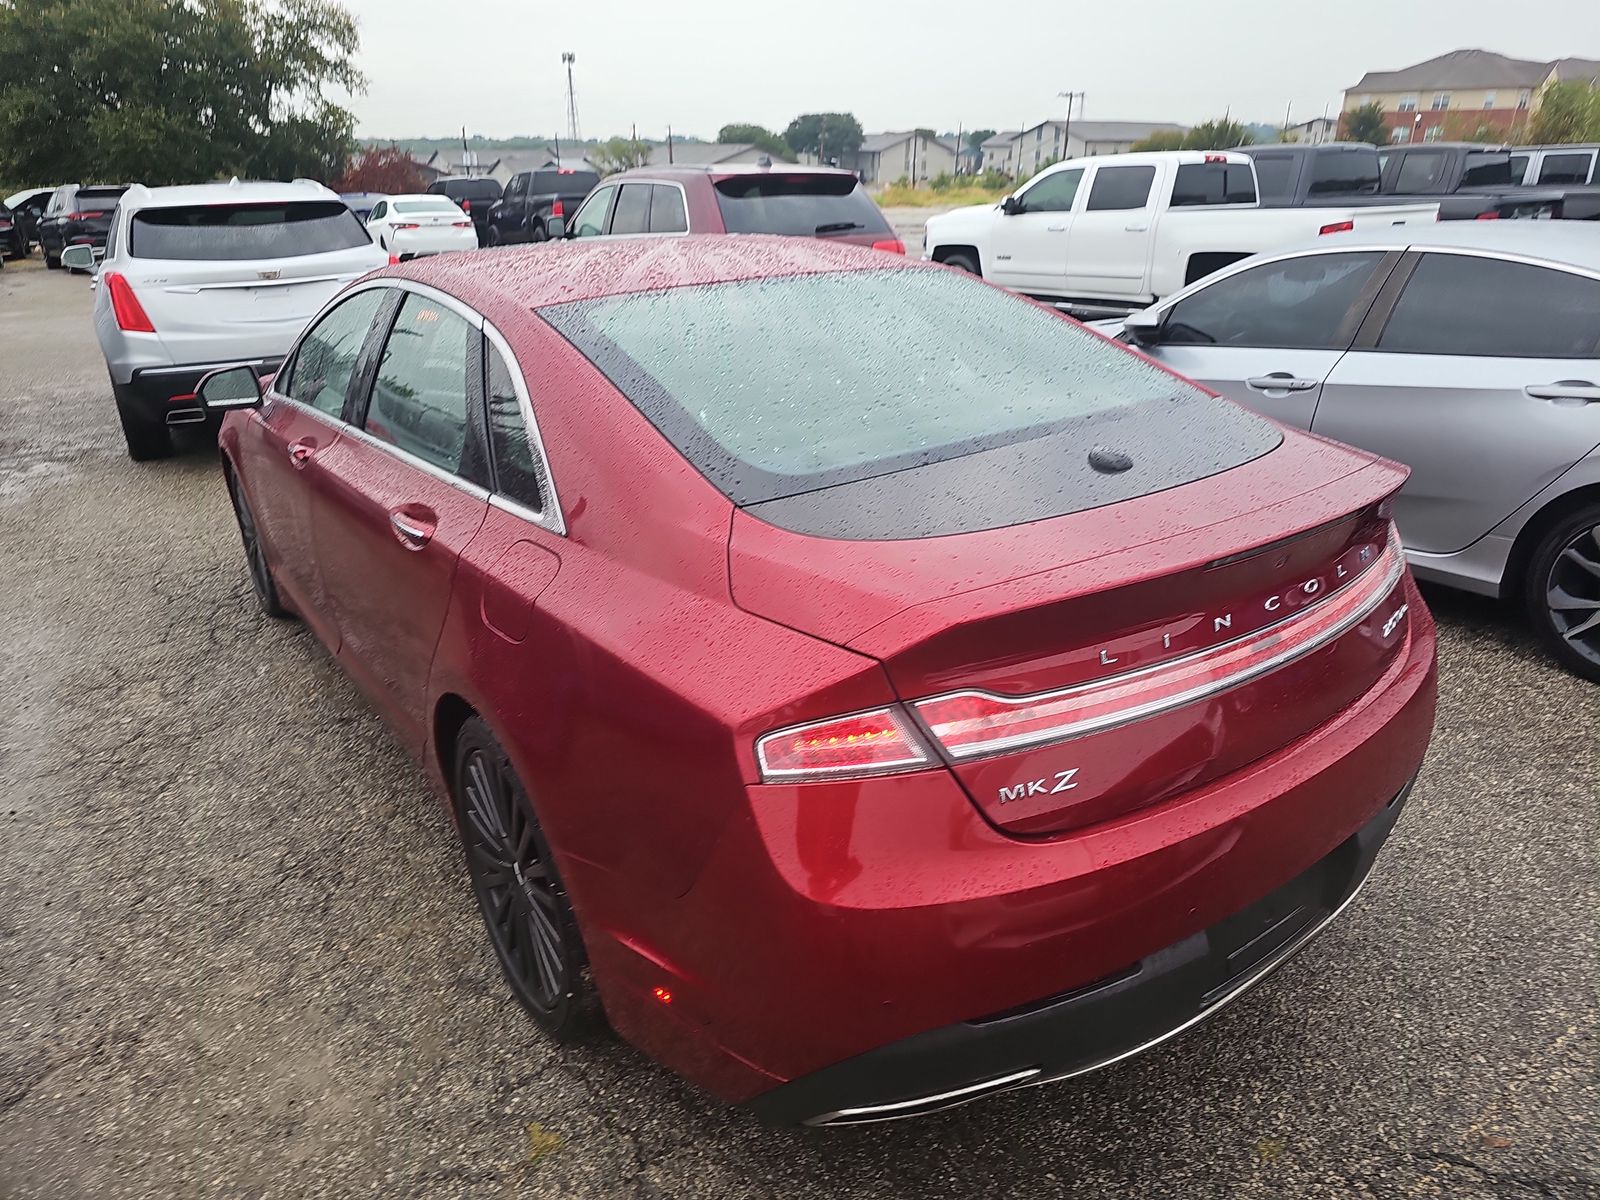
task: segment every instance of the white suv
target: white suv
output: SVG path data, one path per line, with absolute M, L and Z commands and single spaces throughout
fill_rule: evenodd
M 96 281 L 95 326 L 108 367 L 130 457 L 142 461 L 171 453 L 170 425 L 205 422 L 207 414 L 194 394 L 200 377 L 222 365 L 248 363 L 262 373 L 274 371 L 307 321 L 345 284 L 391 261 L 337 194 L 312 181 L 245 183 L 235 182 L 160 188 L 132 187 L 120 198 Z

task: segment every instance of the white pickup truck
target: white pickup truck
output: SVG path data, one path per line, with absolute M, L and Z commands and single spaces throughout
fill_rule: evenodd
M 1437 220 L 1437 202 L 1365 207 L 1259 208 L 1253 164 L 1247 155 L 1235 152 L 1170 151 L 1078 158 L 1048 167 L 998 204 L 962 208 L 929 219 L 925 231 L 925 257 L 966 269 L 989 280 L 1071 310 L 1093 314 L 1119 313 L 1145 307 L 1225 265 L 1263 251 L 1333 233 Z

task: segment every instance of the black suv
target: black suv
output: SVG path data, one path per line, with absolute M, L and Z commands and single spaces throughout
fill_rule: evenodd
M 569 217 L 599 182 L 599 175 L 592 171 L 563 168 L 520 172 L 510 179 L 500 200 L 490 209 L 486 234 L 488 245 L 545 241 L 551 234 L 549 222 L 552 217 Z
M 104 249 L 117 202 L 130 185 L 91 185 L 68 184 L 58 187 L 52 196 L 38 225 L 38 238 L 47 268 L 55 269 L 61 267 L 61 255 L 66 246 L 82 244 Z
M 503 196 L 499 181 L 487 176 L 454 176 L 437 179 L 427 187 L 427 193 L 447 196 L 457 204 L 473 221 L 479 247 L 487 244 L 487 225 L 491 208 Z

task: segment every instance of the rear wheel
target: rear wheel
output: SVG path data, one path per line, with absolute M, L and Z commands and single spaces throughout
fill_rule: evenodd
M 240 532 L 254 593 L 263 612 L 270 617 L 282 620 L 292 615 L 279 596 L 268 565 L 265 552 L 253 514 L 230 469 L 226 474 L 226 482 Z
M 562 1042 L 579 1041 L 602 1023 L 598 999 L 588 975 L 586 956 L 574 914 L 529 797 L 502 747 L 481 719 L 474 716 L 466 721 L 456 737 L 452 788 L 469 875 L 491 943 L 513 994 L 546 1033 Z
M 962 251 L 949 254 L 940 260 L 945 264 L 981 277 L 981 271 L 976 256 L 969 252 Z
M 488 247 L 498 247 L 502 245 L 502 236 L 498 227 L 491 225 L 487 229 L 485 240 Z
M 59 257 L 51 255 L 47 249 L 44 253 L 44 260 L 45 264 L 48 269 L 60 269 L 61 263 Z
M 170 456 L 173 448 L 170 431 L 166 425 L 145 415 L 127 389 L 113 383 L 116 405 L 129 456 L 133 461 L 152 461 Z
M 1543 537 L 1531 556 L 1524 601 L 1534 627 L 1559 664 L 1579 676 L 1600 683 L 1600 504 L 1589 504 L 1560 519 Z
M 534 242 L 543 242 L 549 239 L 547 227 L 545 222 L 541 221 L 534 224 L 531 234 L 531 240 Z

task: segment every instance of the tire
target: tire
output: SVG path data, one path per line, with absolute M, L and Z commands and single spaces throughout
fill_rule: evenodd
M 231 503 L 236 516 L 254 594 L 264 614 L 271 618 L 280 620 L 290 618 L 293 614 L 283 603 L 274 582 L 253 514 L 231 470 L 225 470 L 225 477 Z
M 604 1023 L 577 921 L 527 793 L 505 752 L 485 723 L 475 715 L 464 723 L 455 739 L 451 785 L 468 872 L 489 939 L 513 995 L 548 1037 L 567 1044 L 588 1040 Z
M 52 256 L 47 249 L 44 253 L 44 261 L 47 268 L 52 270 L 61 269 L 62 264 L 58 256 Z
M 1541 538 L 1530 557 L 1523 599 L 1530 620 L 1542 642 L 1560 665 L 1581 678 L 1600 683 L 1600 503 L 1587 504 L 1561 518 Z
M 137 403 L 123 387 L 113 384 L 116 405 L 129 456 L 134 461 L 151 461 L 169 457 L 173 449 L 170 431 L 166 425 L 151 419 L 138 409 Z
M 950 266 L 980 277 L 982 273 L 975 255 L 969 252 L 959 251 L 948 255 L 941 260 L 944 265 Z
M 497 248 L 501 246 L 502 242 L 502 236 L 497 226 L 490 225 L 487 230 L 485 241 L 486 246 L 490 248 Z
M 541 220 L 533 228 L 530 238 L 531 242 L 540 243 L 549 240 L 549 235 L 547 225 L 545 221 Z

